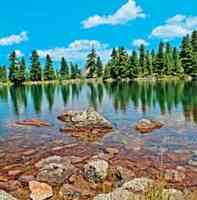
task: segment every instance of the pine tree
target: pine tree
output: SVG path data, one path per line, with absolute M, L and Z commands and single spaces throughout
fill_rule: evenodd
M 33 81 L 41 81 L 42 79 L 42 74 L 41 65 L 39 60 L 39 56 L 36 50 L 35 49 L 32 53 L 31 60 L 30 77 L 30 80 Z
M 142 45 L 140 45 L 139 52 L 139 74 L 144 76 L 146 73 L 147 72 L 146 68 L 145 55 L 145 47 L 142 43 Z
M 197 76 L 197 32 L 195 29 L 192 33 L 191 39 L 192 51 L 192 63 L 193 67 L 192 72 L 193 75 Z
M 50 55 L 47 54 L 46 57 L 46 59 L 44 71 L 44 80 L 48 81 L 49 80 L 54 80 L 55 78 L 55 73 L 53 67 L 53 62 L 50 56 Z
M 128 60 L 128 55 L 125 49 L 123 48 L 125 47 L 120 47 L 119 49 L 118 47 L 117 56 L 117 65 L 116 69 L 118 73 L 117 75 L 119 76 L 116 78 L 126 78 L 127 76 Z
M 7 81 L 7 71 L 5 66 L 0 66 L 0 82 L 3 82 Z
M 118 68 L 117 70 L 118 66 L 118 54 L 116 49 L 114 47 L 111 54 L 111 57 L 108 63 L 108 71 L 109 69 L 109 65 L 110 67 L 110 72 L 111 78 L 116 79 L 119 75 Z
M 78 66 L 74 65 L 71 61 L 70 65 L 71 73 L 71 77 L 72 79 L 76 79 L 77 77 L 77 72 Z
M 181 61 L 180 58 L 179 53 L 176 47 L 174 47 L 173 50 L 173 57 L 172 55 L 173 59 L 173 67 L 172 71 L 173 75 L 175 75 L 183 73 L 184 70 L 183 69 L 181 65 Z
M 191 74 L 192 72 L 192 61 L 193 63 L 192 56 L 192 48 L 189 35 L 188 35 L 184 37 L 182 41 L 180 56 L 181 58 L 181 62 L 185 73 L 187 74 Z
M 153 70 L 153 74 L 156 73 L 157 69 L 156 71 L 156 65 L 155 67 L 156 63 L 156 54 L 154 49 L 152 49 L 151 52 L 152 66 Z
M 95 49 L 93 48 L 95 47 L 93 47 L 90 54 L 88 54 L 86 64 L 87 74 L 87 78 L 94 78 L 96 75 L 96 58 L 97 58 Z
M 9 59 L 10 63 L 9 72 L 9 80 L 15 84 L 17 85 L 20 84 L 19 75 L 19 63 L 17 59 L 16 52 L 14 51 L 10 54 Z
M 134 50 L 133 49 L 132 55 L 130 57 L 128 65 L 128 71 L 127 75 L 128 73 L 128 78 L 131 78 L 138 77 L 139 73 L 139 62 L 137 52 Z
M 165 69 L 165 74 L 170 75 L 171 75 L 172 71 L 173 63 L 172 50 L 171 46 L 169 42 L 167 42 L 166 45 L 165 58 L 164 56 L 165 63 L 165 67 L 164 65 Z
M 107 79 L 111 78 L 111 65 L 108 63 L 105 65 L 103 78 L 104 80 Z
M 147 51 L 145 57 L 145 68 L 147 69 L 148 75 L 152 75 L 153 73 L 153 71 L 152 58 L 149 51 Z
M 63 57 L 61 58 L 60 69 L 60 75 L 62 80 L 64 80 L 69 78 L 69 67 L 67 62 L 65 58 Z
M 155 61 L 155 65 L 154 63 L 155 66 L 155 70 L 158 75 L 163 75 L 164 73 L 165 68 L 164 53 L 164 44 L 165 43 L 161 42 L 160 41 L 159 48 Z
M 103 75 L 103 65 L 100 57 L 98 55 L 96 64 L 97 72 L 97 77 L 102 77 Z
M 22 57 L 19 65 L 19 77 L 18 78 L 20 82 L 24 82 L 26 79 L 26 66 L 25 59 L 26 58 Z

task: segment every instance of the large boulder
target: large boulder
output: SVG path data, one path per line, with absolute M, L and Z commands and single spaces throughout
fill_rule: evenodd
M 53 194 L 52 187 L 49 185 L 45 183 L 41 183 L 36 181 L 33 181 L 29 182 L 29 188 L 31 192 L 31 195 L 30 196 L 32 200 L 44 200 L 48 199 L 53 196 Z
M 17 199 L 13 197 L 13 196 L 2 190 L 0 190 L 0 200 L 17 200 Z
M 163 127 L 164 125 L 164 124 L 158 121 L 147 119 L 141 119 L 137 124 L 135 127 L 136 130 L 143 134 L 152 132 L 153 131 L 157 129 L 159 129 Z
M 81 139 L 90 141 L 94 141 L 108 133 L 112 131 L 112 127 L 111 123 L 102 116 L 92 108 L 90 108 L 85 111 L 82 112 L 78 111 L 69 111 L 59 116 L 58 115 L 58 119 L 66 123 L 65 127 L 60 129 L 60 131 L 70 133 L 73 135 L 71 136 L 77 137 Z
M 89 161 L 84 167 L 84 175 L 88 180 L 96 183 L 104 181 L 108 174 L 109 165 L 107 161 L 98 159 L 94 159 L 96 160 Z
M 102 116 L 92 108 L 90 107 L 85 111 L 79 112 L 81 111 L 70 111 L 66 112 L 58 117 L 58 119 L 64 122 L 71 123 L 74 125 L 79 126 L 77 127 L 84 126 L 91 126 L 96 125 L 94 126 L 101 125 L 104 127 L 112 128 L 111 123 Z
M 75 170 L 76 170 L 74 166 L 72 165 L 70 160 L 64 159 L 58 156 L 53 156 L 42 160 L 35 165 L 39 168 L 39 170 L 36 178 L 38 181 L 45 182 L 49 183 L 53 185 L 59 185 L 61 184 L 73 174 Z

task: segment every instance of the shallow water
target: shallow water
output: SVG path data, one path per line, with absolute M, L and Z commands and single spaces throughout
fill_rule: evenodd
M 92 106 L 112 123 L 116 131 L 107 135 L 96 143 L 101 144 L 115 144 L 124 146 L 125 149 L 140 150 L 149 150 L 158 153 L 170 151 L 171 152 L 177 152 L 186 151 L 190 153 L 197 149 L 197 81 L 189 82 L 178 81 L 176 82 L 159 82 L 155 83 L 151 82 L 129 83 L 110 83 L 102 84 L 98 83 L 57 85 L 40 85 L 17 87 L 0 87 L 0 135 L 1 149 L 3 152 L 4 144 L 8 141 L 13 141 L 13 148 L 25 148 L 29 146 L 36 146 L 44 144 L 46 145 L 58 140 L 69 142 L 75 139 L 66 134 L 60 133 L 58 128 L 62 127 L 62 123 L 57 120 L 57 116 L 67 110 L 83 110 Z M 142 118 L 152 118 L 160 120 L 165 123 L 165 127 L 148 135 L 142 135 L 136 132 L 134 128 L 135 123 Z M 50 128 L 24 128 L 14 126 L 15 120 L 30 119 L 33 118 L 39 118 L 50 122 L 53 126 Z

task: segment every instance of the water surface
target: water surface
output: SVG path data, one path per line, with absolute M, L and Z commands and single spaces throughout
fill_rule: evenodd
M 29 145 L 47 144 L 48 141 L 61 140 L 70 141 L 75 139 L 68 135 L 59 132 L 59 128 L 62 127 L 62 123 L 57 120 L 57 116 L 67 110 L 82 110 L 86 109 L 90 106 L 92 106 L 109 120 L 117 131 L 106 136 L 97 143 L 102 144 L 117 144 L 122 145 L 128 149 L 143 149 L 156 152 L 163 151 L 173 151 L 177 152 L 186 150 L 190 152 L 195 151 L 197 146 L 197 81 L 189 82 L 177 81 L 175 82 L 159 82 L 105 83 L 93 83 L 57 85 L 53 84 L 45 85 L 39 85 L 15 87 L 0 87 L 0 141 L 4 142 L 12 137 L 18 139 L 17 145 L 24 148 Z M 160 120 L 166 124 L 164 128 L 156 131 L 148 135 L 142 135 L 136 132 L 134 128 L 135 123 L 142 118 L 152 118 Z M 16 120 L 29 119 L 32 118 L 39 118 L 48 121 L 54 126 L 50 129 L 30 128 L 20 128 L 13 125 Z

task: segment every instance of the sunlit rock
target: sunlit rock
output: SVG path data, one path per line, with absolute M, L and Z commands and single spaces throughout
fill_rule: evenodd
M 109 165 L 107 161 L 103 160 L 96 159 L 96 160 L 89 161 L 84 167 L 84 175 L 88 180 L 96 183 L 98 182 L 102 182 L 107 177 L 108 173 Z
M 137 128 L 135 129 L 141 133 L 146 134 L 144 133 L 149 133 L 157 129 L 159 129 L 163 127 L 164 125 L 164 124 L 158 121 L 146 119 L 141 119 L 143 120 L 140 120 L 137 124 L 135 128 Z
M 52 187 L 49 185 L 45 183 L 41 183 L 36 181 L 32 181 L 30 182 L 29 183 L 29 188 L 31 192 L 31 195 L 30 196 L 32 200 L 45 200 L 53 196 L 53 194 Z

